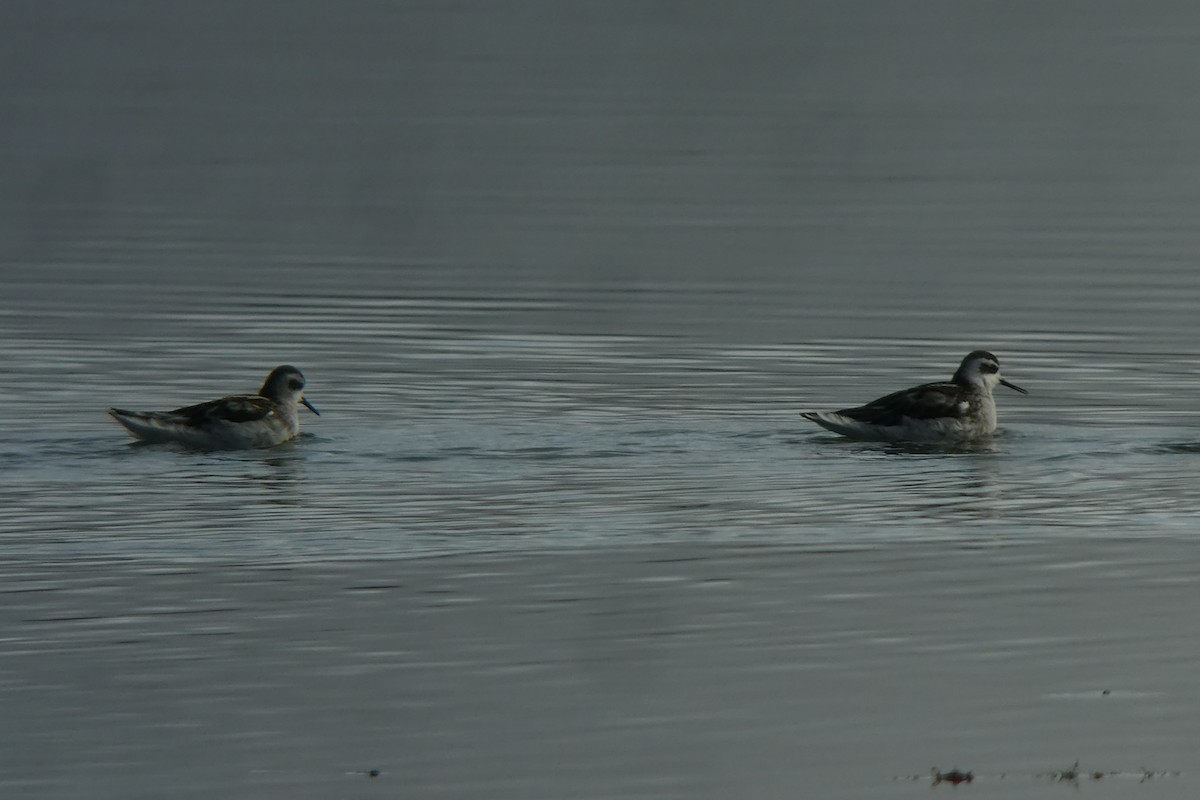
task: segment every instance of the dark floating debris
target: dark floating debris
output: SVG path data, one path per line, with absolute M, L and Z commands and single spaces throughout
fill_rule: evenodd
M 1077 759 L 1072 767 L 1066 770 L 1059 772 L 1050 773 L 1050 777 L 1060 782 L 1065 782 L 1078 784 L 1079 776 L 1078 767 L 1079 769 L 1079 762 Z
M 1182 771 L 1157 771 L 1149 770 L 1142 766 L 1141 771 L 1140 783 L 1157 778 L 1166 778 L 1181 777 Z
M 1071 784 L 1078 787 L 1082 780 L 1100 781 L 1106 779 L 1135 779 L 1142 783 L 1150 780 L 1181 777 L 1182 771 L 1152 770 L 1143 767 L 1136 771 L 1107 770 L 1081 771 L 1077 760 L 1070 768 L 1061 770 L 1024 776 L 1028 780 L 1048 780 Z M 977 780 L 989 780 L 1020 779 L 1022 776 L 1005 773 L 978 775 L 973 771 L 966 771 L 955 768 L 944 772 L 935 767 L 931 769 L 932 783 L 935 787 L 944 783 L 954 786 L 973 783 Z M 923 780 L 927 776 L 917 775 L 894 776 L 893 780 L 914 782 Z
M 933 781 L 933 785 L 936 786 L 942 783 L 949 783 L 956 786 L 962 783 L 972 783 L 974 779 L 974 774 L 970 771 L 963 772 L 956 767 L 948 772 L 942 772 L 936 767 L 932 768 Z
M 1085 773 L 1079 771 L 1079 760 L 1070 769 L 1041 774 L 1034 777 L 1079 785 L 1080 779 L 1089 778 L 1093 781 L 1100 781 L 1107 777 L 1132 779 L 1137 778 L 1141 783 L 1157 778 L 1179 777 L 1182 773 L 1178 771 L 1159 771 L 1149 770 L 1143 767 L 1138 772 L 1110 770 L 1112 771 L 1102 771 L 1098 770 Z
M 379 777 L 380 773 L 380 769 L 370 769 L 367 773 L 368 777 L 373 778 Z

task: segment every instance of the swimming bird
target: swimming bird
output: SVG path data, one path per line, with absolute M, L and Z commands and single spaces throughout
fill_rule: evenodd
M 992 392 L 994 386 L 1003 385 L 1025 395 L 1027 391 L 1001 378 L 997 356 L 983 350 L 975 350 L 965 357 L 949 382 L 929 383 L 893 393 L 862 406 L 830 412 L 805 412 L 802 416 L 834 432 L 857 439 L 891 441 L 966 441 L 991 435 L 996 430 L 996 410 Z
M 270 372 L 257 395 L 234 395 L 166 412 L 137 412 L 114 408 L 109 409 L 110 415 L 134 436 L 145 442 L 173 442 L 199 449 L 236 449 L 274 446 L 294 438 L 299 432 L 298 405 L 302 404 L 319 417 L 319 412 L 303 395 L 305 380 L 299 369 L 289 365 L 280 365 Z

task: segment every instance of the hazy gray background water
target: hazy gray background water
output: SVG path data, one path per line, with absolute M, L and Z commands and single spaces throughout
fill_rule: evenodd
M 62 3 L 0 5 L 0 553 L 0 788 L 19 797 L 897 797 L 928 789 L 893 777 L 960 765 L 986 774 L 970 790 L 993 798 L 1065 790 L 1043 774 L 1059 769 L 1183 771 L 1152 783 L 1155 796 L 1194 796 L 1197 634 L 1194 625 L 1200 465 L 1200 359 L 1194 347 L 1200 241 L 1200 15 L 1187 4 L 738 3 Z M 855 404 L 915 382 L 944 378 L 973 347 L 992 349 L 1028 397 L 1002 391 L 996 440 L 956 451 L 842 442 L 799 419 L 799 410 Z M 103 412 L 110 405 L 163 408 L 256 388 L 274 364 L 301 366 L 318 408 L 297 443 L 268 451 L 209 455 L 133 446 Z M 1099 796 L 1126 796 L 1148 785 L 1120 776 L 1085 786 Z

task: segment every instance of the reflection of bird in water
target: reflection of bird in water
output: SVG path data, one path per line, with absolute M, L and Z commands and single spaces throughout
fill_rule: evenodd
M 843 409 L 835 412 L 805 412 L 802 416 L 830 430 L 853 438 L 888 441 L 965 441 L 991 435 L 996 429 L 996 411 L 992 391 L 996 385 L 1003 385 L 1025 394 L 1025 390 L 1001 378 L 997 357 L 987 351 L 976 350 L 966 356 L 950 381 L 925 384 L 891 394 L 859 407 Z
M 166 412 L 136 412 L 113 408 L 108 412 L 138 439 L 149 443 L 173 442 L 200 449 L 235 449 L 273 446 L 294 438 L 299 432 L 298 405 L 303 405 L 316 414 L 320 413 L 303 395 L 305 380 L 301 372 L 293 366 L 283 365 L 272 370 L 257 395 L 230 396 Z

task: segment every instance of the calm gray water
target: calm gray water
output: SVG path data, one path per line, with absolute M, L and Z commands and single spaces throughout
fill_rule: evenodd
M 975 768 L 983 797 L 1059 796 L 1052 773 L 1070 767 L 1118 773 L 1085 786 L 1095 796 L 1195 797 L 1199 638 L 1190 615 L 1200 577 L 1200 358 L 1195 348 L 1200 240 L 1200 14 L 1189 6 L 912 3 L 235 3 L 61 2 L 0 6 L 0 364 L 0 794 L 16 797 L 905 797 L 928 791 L 930 766 Z M 1000 432 L 990 443 L 952 449 L 844 442 L 800 419 L 799 411 L 853 405 L 918 382 L 945 378 L 977 346 L 992 350 L 1028 396 L 999 390 Z M 280 362 L 300 366 L 317 408 L 297 442 L 267 451 L 212 454 L 133 446 L 106 407 L 167 408 L 253 388 Z M 1179 773 L 1139 784 L 1142 768 Z

